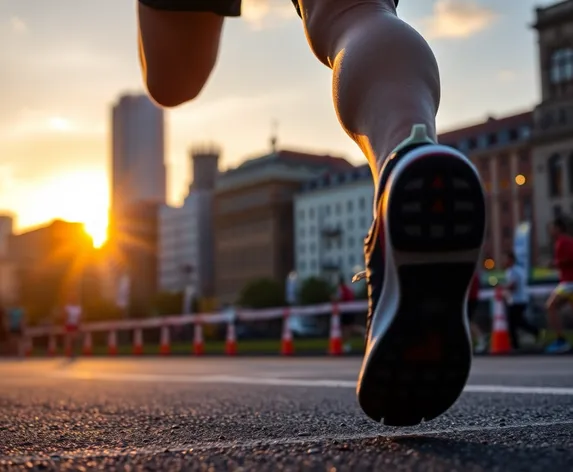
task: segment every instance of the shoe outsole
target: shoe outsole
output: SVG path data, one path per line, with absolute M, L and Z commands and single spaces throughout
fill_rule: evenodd
M 385 283 L 377 309 L 381 316 L 374 319 L 358 385 L 358 400 L 365 413 L 374 420 L 392 426 L 412 426 L 435 418 L 450 408 L 461 394 L 469 376 L 472 354 L 466 308 L 468 287 L 480 255 L 485 229 L 485 200 L 481 184 L 475 168 L 463 155 L 442 146 L 435 145 L 411 152 L 396 166 L 390 179 L 378 217 L 383 219 L 385 227 Z

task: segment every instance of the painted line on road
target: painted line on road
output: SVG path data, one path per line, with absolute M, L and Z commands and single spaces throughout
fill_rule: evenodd
M 228 384 L 297 387 L 326 388 L 356 388 L 356 381 L 340 380 L 325 380 L 255 377 L 219 375 L 189 375 L 122 373 L 88 372 L 84 371 L 61 371 L 46 374 L 51 377 L 79 380 L 123 381 L 161 383 L 165 382 L 174 383 L 195 383 Z M 573 395 L 573 388 L 561 387 L 506 386 L 502 385 L 466 385 L 464 392 L 471 393 L 523 394 L 536 395 L 555 395 L 566 396 Z
M 355 441 L 377 439 L 400 439 L 430 437 L 450 434 L 487 432 L 531 428 L 542 428 L 573 425 L 573 421 L 557 421 L 555 422 L 539 422 L 516 424 L 501 426 L 475 426 L 430 430 L 407 428 L 408 432 L 403 433 L 404 429 L 393 428 L 389 431 L 372 432 L 347 435 L 313 436 L 302 438 L 257 439 L 217 442 L 194 443 L 182 446 L 171 447 L 167 446 L 157 447 L 95 450 L 86 450 L 70 453 L 47 455 L 41 454 L 29 456 L 0 456 L 0 465 L 20 465 L 29 462 L 43 462 L 48 461 L 58 463 L 65 461 L 84 460 L 94 460 L 110 458 L 125 458 L 140 455 L 153 455 L 191 453 L 191 454 L 208 452 L 213 450 L 244 449 L 251 451 L 256 448 L 277 446 L 312 445 L 335 441 Z M 57 459 L 52 458 L 57 455 Z

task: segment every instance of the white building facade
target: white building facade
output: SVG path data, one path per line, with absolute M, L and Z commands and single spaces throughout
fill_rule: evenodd
M 164 205 L 160 207 L 158 225 L 158 286 L 161 291 L 178 292 L 191 288 L 194 297 L 212 297 L 214 293 L 214 248 L 213 215 L 214 188 L 218 172 L 219 150 L 215 148 L 199 148 L 191 151 L 190 158 L 193 171 L 193 182 L 181 207 Z
M 164 111 L 158 107 L 145 95 L 125 95 L 120 97 L 112 112 L 112 189 L 111 201 L 112 209 L 119 210 L 121 206 L 144 201 L 160 203 L 165 203 L 166 197 L 166 169 L 164 161 Z
M 196 288 L 199 283 L 198 277 L 199 253 L 199 234 L 198 219 L 200 196 L 197 192 L 188 196 L 181 207 L 174 207 L 165 205 L 160 208 L 159 219 L 159 278 L 158 282 L 160 290 L 172 292 L 183 291 L 187 285 L 192 285 Z
M 297 275 L 301 281 L 314 275 L 335 282 L 340 274 L 348 284 L 354 273 L 364 268 L 363 244 L 372 222 L 374 189 L 370 169 L 366 165 L 341 174 L 327 175 L 306 184 L 301 193 L 295 197 L 294 213 L 295 225 L 295 263 Z

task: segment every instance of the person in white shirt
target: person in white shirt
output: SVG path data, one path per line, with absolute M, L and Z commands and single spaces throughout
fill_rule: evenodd
M 513 348 L 518 350 L 520 346 L 518 329 L 520 328 L 534 336 L 537 342 L 539 336 L 540 330 L 529 322 L 525 317 L 525 313 L 529 300 L 527 288 L 528 281 L 526 272 L 524 268 L 516 263 L 516 257 L 513 251 L 507 251 L 505 263 L 506 271 L 505 275 L 506 281 L 505 287 L 507 296 L 507 308 L 509 332 Z

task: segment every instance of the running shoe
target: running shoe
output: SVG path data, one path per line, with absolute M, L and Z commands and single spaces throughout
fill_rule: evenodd
M 409 426 L 438 417 L 453 405 L 463 390 L 471 368 L 472 346 L 466 307 L 469 285 L 480 257 L 484 238 L 486 214 L 484 192 L 476 169 L 464 155 L 455 149 L 434 143 L 428 136 L 425 125 L 415 125 L 409 138 L 396 148 L 382 168 L 375 203 L 373 224 L 365 242 L 366 270 L 355 277 L 354 281 L 366 277 L 369 297 L 365 353 L 357 387 L 359 405 L 371 419 L 392 426 Z

